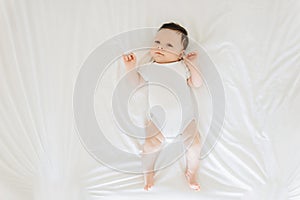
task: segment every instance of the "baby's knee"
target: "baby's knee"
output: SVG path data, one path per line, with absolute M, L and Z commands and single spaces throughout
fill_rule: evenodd
M 201 151 L 201 144 L 199 140 L 195 139 L 190 146 L 189 148 L 188 146 L 188 151 L 196 153 L 200 153 Z
M 159 150 L 162 145 L 162 142 L 158 140 L 157 141 L 153 141 L 152 139 L 147 140 L 149 139 L 147 139 L 144 144 L 143 147 L 143 152 L 145 153 L 149 153 L 154 152 Z

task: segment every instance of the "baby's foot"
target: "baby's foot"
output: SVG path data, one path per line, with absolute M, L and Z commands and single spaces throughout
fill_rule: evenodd
M 200 191 L 200 186 L 197 181 L 197 177 L 195 173 L 194 174 L 192 173 L 188 170 L 186 170 L 185 175 L 189 184 L 190 188 L 191 188 L 197 191 Z
M 148 191 L 154 184 L 154 172 L 150 172 L 152 173 L 148 173 L 144 174 L 144 176 L 145 184 L 144 189 Z

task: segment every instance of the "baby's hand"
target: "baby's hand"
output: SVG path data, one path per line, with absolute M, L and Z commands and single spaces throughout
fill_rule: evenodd
M 131 54 L 122 55 L 123 59 L 124 62 L 127 70 L 129 70 L 133 69 L 136 65 L 136 59 L 137 61 L 135 54 L 133 53 L 129 53 Z
M 199 52 L 194 51 L 196 52 L 191 52 L 189 53 L 185 56 L 183 58 L 185 62 L 190 62 L 190 63 L 195 65 L 196 63 L 197 65 L 198 53 Z

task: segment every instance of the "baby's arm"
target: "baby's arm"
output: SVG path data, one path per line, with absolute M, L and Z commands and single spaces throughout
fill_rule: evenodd
M 189 85 L 189 86 L 194 87 L 200 87 L 202 84 L 202 79 L 200 75 L 200 74 L 197 69 L 196 64 L 195 64 L 198 58 L 198 53 L 196 52 L 191 52 L 184 57 L 184 61 L 189 70 L 191 75 L 188 79 L 187 81 Z
M 126 54 L 122 55 L 123 59 L 126 69 L 127 72 L 131 71 L 130 74 L 132 76 L 131 78 L 133 82 L 138 84 L 139 83 L 143 80 L 140 75 L 137 71 L 133 70 L 136 66 L 137 61 L 136 57 L 134 53 L 129 53 L 131 54 Z

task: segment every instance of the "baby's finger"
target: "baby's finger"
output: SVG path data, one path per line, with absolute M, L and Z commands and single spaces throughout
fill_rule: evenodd
M 191 51 L 192 55 L 198 56 L 199 53 L 196 51 L 192 52 Z
M 133 61 L 136 62 L 137 60 L 136 56 L 134 54 L 133 59 Z
M 134 54 L 132 52 L 131 56 L 132 60 L 135 60 L 136 58 Z
M 128 55 L 127 56 L 128 61 L 131 61 L 131 57 L 132 56 Z
M 128 54 L 123 54 L 123 58 L 125 62 L 135 61 L 136 59 L 135 55 L 133 54 L 135 53 L 130 53 Z

